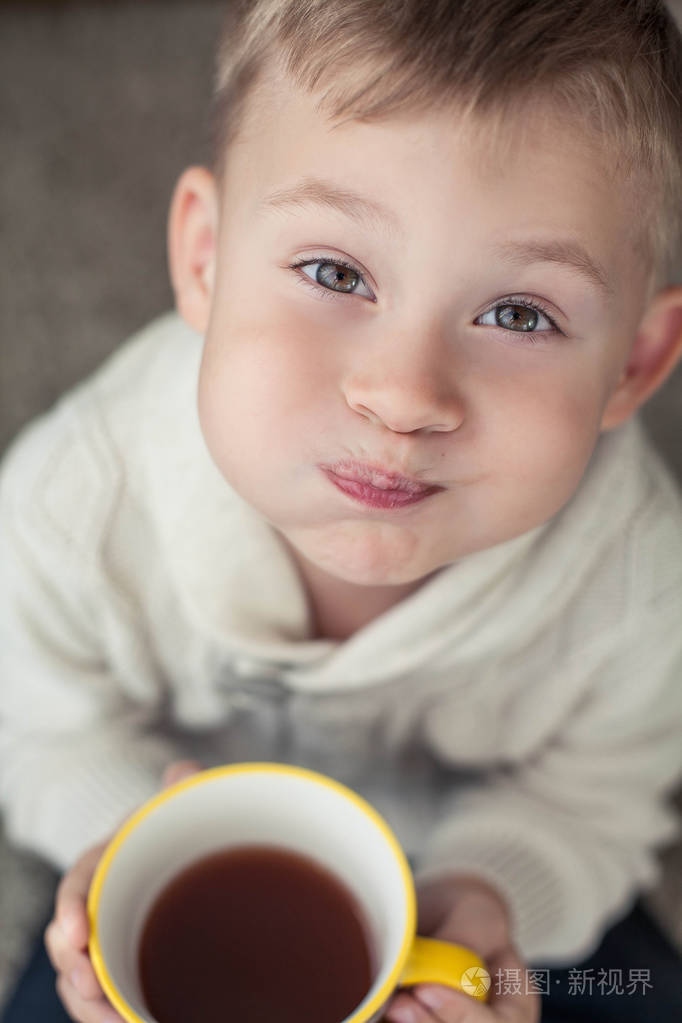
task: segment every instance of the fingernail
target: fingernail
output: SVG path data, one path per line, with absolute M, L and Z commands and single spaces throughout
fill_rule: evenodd
M 452 1000 L 450 992 L 438 987 L 424 987 L 415 992 L 415 997 L 429 1008 L 437 1010 L 442 1008 Z
M 417 1016 L 415 1011 L 409 1006 L 405 1005 L 400 1006 L 392 1009 L 387 1013 L 386 1018 L 392 1022 L 390 1023 L 416 1023 Z

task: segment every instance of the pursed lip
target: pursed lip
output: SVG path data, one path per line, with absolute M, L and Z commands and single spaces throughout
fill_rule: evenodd
M 401 491 L 407 495 L 418 496 L 444 489 L 437 485 L 425 484 L 388 470 L 382 467 L 349 460 L 319 466 L 324 470 L 343 480 L 368 485 L 378 490 L 389 491 Z

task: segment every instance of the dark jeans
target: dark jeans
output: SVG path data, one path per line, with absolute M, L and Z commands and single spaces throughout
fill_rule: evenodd
M 606 933 L 599 948 L 589 959 L 569 969 L 544 968 L 540 965 L 529 967 L 522 978 L 501 976 L 498 981 L 503 984 L 532 984 L 543 996 L 542 1023 L 572 1023 L 579 1020 L 588 1023 L 675 1023 L 682 1020 L 682 959 L 638 903 L 630 914 Z M 30 960 L 7 1004 L 0 1023 L 69 1023 L 70 1019 L 55 992 L 55 975 L 45 951 L 42 939 L 43 926 Z

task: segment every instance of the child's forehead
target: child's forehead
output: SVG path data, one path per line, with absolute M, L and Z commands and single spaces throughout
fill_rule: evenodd
M 376 118 L 336 118 L 325 109 L 323 93 L 310 94 L 281 79 L 262 89 L 245 125 L 242 153 L 242 176 L 232 195 L 248 194 L 259 202 L 275 193 L 290 192 L 310 178 L 332 180 L 337 189 L 383 199 L 399 220 L 410 223 L 409 211 L 423 209 L 444 232 L 459 216 L 459 197 L 467 218 L 500 208 L 507 223 L 556 223 L 563 232 L 574 226 L 600 238 L 603 246 L 639 247 L 641 186 L 621 168 L 616 146 L 594 132 L 580 113 L 563 110 L 549 97 L 541 96 L 481 113 L 452 101 L 418 109 L 407 107 Z
M 413 152 L 417 172 L 437 164 L 444 166 L 467 165 L 478 180 L 503 186 L 512 168 L 527 166 L 529 174 L 545 164 L 549 169 L 568 160 L 582 178 L 592 177 L 601 184 L 606 170 L 612 183 L 622 177 L 622 187 L 615 189 L 621 195 L 636 183 L 634 176 L 623 171 L 616 142 L 598 132 L 579 111 L 567 111 L 549 96 L 541 94 L 481 111 L 472 109 L 464 102 L 444 100 L 418 106 L 407 105 L 375 117 L 336 116 L 327 109 L 324 90 L 310 94 L 279 75 L 263 82 L 244 118 L 242 140 L 246 153 L 250 139 L 259 152 L 249 160 L 250 175 L 258 158 L 266 172 L 282 174 L 312 171 L 328 152 L 337 161 L 331 169 L 340 174 L 381 169 L 395 181 L 396 160 L 409 161 Z M 419 177 L 414 178 L 414 189 L 419 189 Z
M 271 136 L 274 129 L 287 136 L 292 148 L 299 147 L 304 133 L 316 132 L 318 141 L 338 134 L 342 147 L 350 149 L 358 144 L 354 133 L 340 130 L 352 126 L 361 126 L 377 137 L 388 127 L 394 135 L 414 138 L 420 124 L 437 123 L 440 129 L 431 142 L 434 151 L 447 150 L 452 144 L 452 137 L 466 138 L 468 151 L 483 156 L 482 173 L 496 164 L 510 161 L 525 153 L 531 154 L 549 135 L 557 148 L 580 155 L 581 159 L 603 163 L 607 159 L 613 171 L 618 163 L 618 148 L 615 141 L 594 125 L 582 110 L 568 107 L 545 90 L 539 90 L 482 108 L 472 106 L 466 97 L 455 99 L 445 95 L 416 103 L 407 102 L 374 116 L 337 115 L 329 98 L 334 92 L 330 84 L 312 93 L 298 87 L 288 75 L 275 65 L 255 86 L 244 111 L 241 137 Z

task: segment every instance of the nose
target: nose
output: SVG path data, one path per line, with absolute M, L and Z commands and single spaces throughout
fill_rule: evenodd
M 399 350 L 400 346 L 396 345 L 391 349 L 383 348 L 383 356 L 368 360 L 355 371 L 348 375 L 344 383 L 344 394 L 348 406 L 375 424 L 382 425 L 396 433 L 430 432 L 449 432 L 460 428 L 464 418 L 463 399 L 453 386 L 449 373 L 443 370 L 443 353 L 437 358 L 425 356 L 402 358 Z

